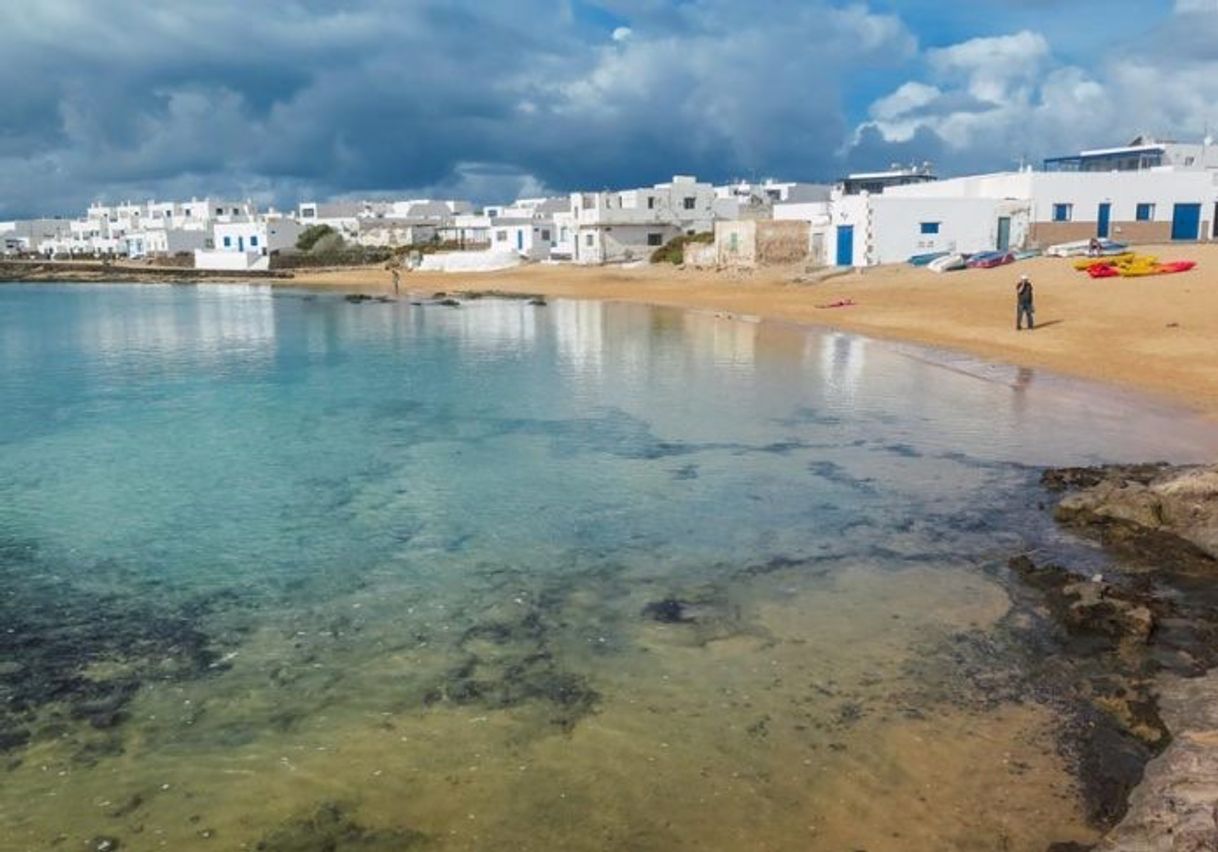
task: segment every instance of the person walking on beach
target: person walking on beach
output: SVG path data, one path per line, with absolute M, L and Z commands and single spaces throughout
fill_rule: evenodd
M 391 272 L 393 287 L 395 296 L 399 295 L 400 291 L 400 271 L 399 264 L 393 261 L 386 263 L 385 268 Z
M 1017 304 L 1017 330 L 1022 330 L 1024 317 L 1026 316 L 1029 331 L 1034 328 L 1034 292 L 1032 282 L 1026 274 L 1021 276 L 1016 286 Z

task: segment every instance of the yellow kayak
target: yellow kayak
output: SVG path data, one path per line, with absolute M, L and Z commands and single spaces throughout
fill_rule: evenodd
M 1073 267 L 1079 271 L 1085 271 L 1094 266 L 1105 265 L 1110 265 L 1117 266 L 1126 261 L 1133 259 L 1136 255 L 1132 252 L 1128 252 L 1117 255 L 1082 259 L 1074 262 Z

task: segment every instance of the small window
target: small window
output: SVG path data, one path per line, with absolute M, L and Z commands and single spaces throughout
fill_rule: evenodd
M 589 233 L 586 237 L 586 245 L 591 248 L 594 244 L 594 235 Z
M 251 247 L 257 247 L 259 244 L 259 238 L 256 236 L 250 236 L 250 243 Z
M 692 197 L 686 197 L 684 200 L 684 210 L 695 210 L 696 199 Z
M 654 247 L 663 245 L 663 235 L 660 233 L 649 233 L 647 237 L 648 245 Z
M 240 212 L 238 208 L 232 208 L 232 214 L 235 215 L 239 215 L 239 211 Z
M 231 241 L 231 237 L 225 236 L 223 239 L 223 244 L 226 248 L 231 247 L 232 243 Z
M 936 235 L 940 233 L 940 222 L 922 222 L 920 225 L 920 232 L 924 235 Z
M 503 242 L 507 241 L 508 237 L 508 232 L 505 230 L 498 230 L 496 234 L 495 238 L 497 242 Z
M 216 208 L 216 215 L 223 215 L 223 208 Z
M 1152 221 L 1154 218 L 1154 213 L 1155 205 L 1148 203 L 1139 203 L 1136 208 L 1136 221 Z
M 551 237 L 551 232 L 546 229 L 541 229 L 541 239 L 546 242 L 550 241 Z
M 1053 222 L 1067 222 L 1072 221 L 1073 204 L 1058 203 L 1053 205 Z
M 648 209 L 655 209 L 655 200 L 656 200 L 654 196 L 648 197 L 647 201 L 648 205 Z

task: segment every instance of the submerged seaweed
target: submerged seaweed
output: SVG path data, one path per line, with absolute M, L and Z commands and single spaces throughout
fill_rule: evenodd
M 0 582 L 6 590 L 0 601 L 0 684 L 0 751 L 23 747 L 37 733 L 44 711 L 50 710 L 103 731 L 114 728 L 126 720 L 129 704 L 146 680 L 178 680 L 208 675 L 222 668 L 211 639 L 200 629 L 199 621 L 209 607 L 201 600 L 181 607 L 152 603 L 147 597 L 90 591 L 61 577 L 40 556 L 38 547 L 30 542 L 9 538 L 0 540 Z M 87 743 L 80 756 L 85 762 L 122 748 L 112 739 Z

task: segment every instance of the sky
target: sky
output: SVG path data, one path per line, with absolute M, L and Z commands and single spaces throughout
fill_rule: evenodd
M 1210 126 L 1218 136 L 1218 0 L 446 0 L 158 0 L 0 0 L 0 218 L 79 213 L 89 203 L 216 196 L 290 207 L 301 201 L 341 197 L 460 197 L 486 203 L 542 194 L 648 185 L 683 173 L 717 181 L 769 177 L 826 182 L 852 171 L 928 161 L 943 175 L 1000 170 L 1085 148 L 1123 144 L 1139 134 L 1198 141 Z

